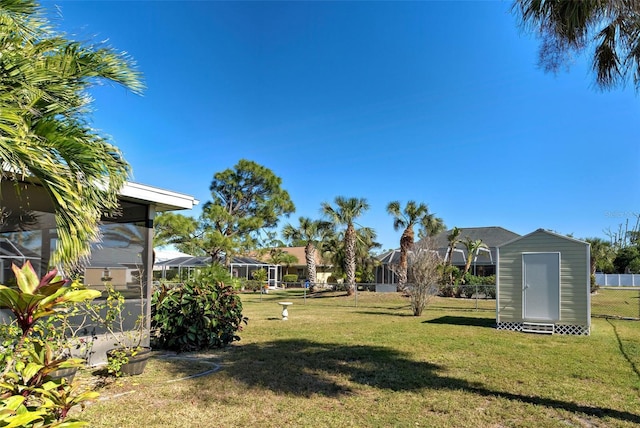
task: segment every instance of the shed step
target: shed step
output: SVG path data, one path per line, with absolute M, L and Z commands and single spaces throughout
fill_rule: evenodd
M 525 332 L 535 333 L 552 334 L 554 333 L 554 324 L 543 323 L 539 323 L 523 322 L 522 327 L 522 331 Z

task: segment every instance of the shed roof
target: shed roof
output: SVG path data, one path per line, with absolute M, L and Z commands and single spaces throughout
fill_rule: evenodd
M 529 237 L 535 234 L 543 233 L 552 236 L 564 239 L 586 245 L 590 245 L 587 242 L 571 237 L 564 235 L 559 234 L 555 232 L 541 228 L 525 235 L 517 237 L 506 242 L 505 242 L 497 247 L 502 247 L 513 243 Z

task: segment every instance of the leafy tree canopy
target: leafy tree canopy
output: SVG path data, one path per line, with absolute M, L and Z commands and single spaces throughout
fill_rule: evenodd
M 165 214 L 158 216 L 155 227 L 159 241 L 163 244 L 174 244 L 181 250 L 195 255 L 204 253 L 213 257 L 214 261 L 221 261 L 223 256 L 229 256 L 242 252 L 248 252 L 259 246 L 263 235 L 268 239 L 273 236 L 267 230 L 276 227 L 281 216 L 286 216 L 295 211 L 295 207 L 288 194 L 281 186 L 281 180 L 271 170 L 252 161 L 241 159 L 235 167 L 215 174 L 210 187 L 213 200 L 204 204 L 202 213 L 198 221 L 178 214 Z

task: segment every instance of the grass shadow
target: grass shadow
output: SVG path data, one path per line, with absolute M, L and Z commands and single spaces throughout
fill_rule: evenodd
M 467 326 L 482 327 L 495 328 L 496 324 L 495 319 L 489 318 L 465 317 L 466 316 L 444 316 L 430 320 L 423 321 L 423 323 L 432 324 L 441 324 L 454 325 Z
M 615 324 L 611 322 L 611 320 L 607 318 L 607 322 L 611 325 L 618 344 L 619 349 L 622 355 L 629 364 L 631 369 L 635 374 L 640 381 L 640 370 L 635 363 L 625 348 L 625 347 Z
M 381 315 L 385 316 L 404 317 L 414 317 L 414 316 L 410 311 L 410 307 L 408 312 L 398 312 L 376 311 L 357 311 L 355 312 L 361 314 L 366 315 Z M 401 307 L 400 310 L 402 309 Z
M 223 371 L 252 390 L 263 388 L 282 394 L 290 394 L 309 398 L 317 396 L 339 397 L 354 393 L 353 384 L 365 385 L 375 388 L 393 391 L 415 391 L 423 389 L 442 390 L 463 390 L 484 397 L 505 399 L 602 418 L 607 417 L 640 424 L 640 415 L 625 411 L 603 407 L 594 407 L 556 399 L 488 389 L 482 384 L 446 376 L 446 367 L 423 361 L 413 361 L 400 352 L 392 349 L 376 346 L 347 345 L 316 342 L 304 339 L 287 339 L 264 343 L 235 346 L 224 356 Z M 195 390 L 207 390 L 206 379 L 194 383 Z M 449 322 L 472 322 L 475 320 L 454 319 Z

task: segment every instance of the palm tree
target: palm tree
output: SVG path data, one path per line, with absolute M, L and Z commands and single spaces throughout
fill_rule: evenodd
M 597 237 L 592 238 L 587 238 L 584 240 L 590 244 L 590 272 L 593 276 L 599 268 L 602 271 L 608 271 L 612 272 L 614 269 L 613 264 L 613 260 L 615 256 L 615 252 L 610 242 L 609 242 Z
M 480 249 L 488 249 L 487 245 L 483 243 L 481 239 L 472 240 L 471 238 L 467 237 L 463 243 L 467 251 L 467 255 L 466 262 L 463 274 L 464 279 L 464 275 L 469 271 L 473 258 L 478 255 L 477 254 Z
M 430 213 L 427 205 L 423 203 L 418 204 L 414 201 L 408 201 L 403 211 L 399 201 L 391 201 L 387 207 L 387 212 L 394 217 L 393 226 L 396 231 L 404 229 L 400 239 L 400 258 L 398 266 L 398 285 L 400 290 L 403 290 L 407 281 L 407 267 L 408 253 L 412 249 L 414 242 L 414 225 L 422 226 L 427 230 L 426 234 L 429 236 L 440 227 L 444 227 L 441 219 L 437 219 Z
M 118 194 L 130 172 L 130 168 L 119 150 L 104 137 L 90 127 L 86 116 L 90 109 L 91 99 L 86 91 L 94 85 L 104 82 L 115 82 L 136 93 L 142 91 L 141 77 L 128 57 L 111 49 L 74 42 L 53 31 L 36 2 L 32 0 L 19 0 L 1 3 L 0 14 L 3 29 L 0 33 L 0 84 L 0 159 L 2 180 L 17 182 L 34 181 L 43 187 L 53 203 L 58 235 L 54 261 L 72 265 L 90 253 L 90 244 L 99 237 L 98 223 L 103 213 L 114 211 L 118 206 Z
M 373 271 L 377 265 L 378 260 L 372 253 L 373 250 L 382 246 L 376 241 L 376 232 L 372 228 L 364 227 L 360 228 L 355 228 L 356 239 L 355 252 L 355 273 L 356 279 L 363 280 L 369 282 L 374 275 Z M 336 233 L 328 233 L 324 238 L 320 246 L 323 258 L 331 263 L 333 267 L 333 275 L 337 277 L 343 275 L 346 270 L 346 256 L 344 240 L 344 231 Z
M 284 239 L 290 241 L 303 241 L 305 246 L 305 256 L 309 282 L 313 285 L 317 283 L 316 266 L 316 247 L 323 237 L 326 232 L 332 227 L 329 222 L 318 220 L 312 220 L 306 217 L 299 217 L 299 226 L 295 227 L 290 224 L 286 224 L 283 228 L 282 233 Z
M 573 53 L 579 54 L 593 46 L 592 68 L 596 75 L 596 85 L 602 89 L 610 89 L 624 83 L 632 75 L 636 90 L 640 89 L 640 79 L 638 74 L 640 66 L 640 44 L 638 40 L 640 5 L 637 1 L 617 0 L 585 1 L 558 0 L 550 1 L 528 0 L 515 0 L 512 11 L 522 19 L 522 28 L 535 30 L 541 40 L 539 62 L 545 71 L 557 72 L 574 57 Z
M 418 238 L 421 240 L 438 234 L 444 231 L 446 228 L 442 218 L 436 217 L 434 213 L 430 213 L 425 215 L 422 219 L 420 228 L 418 234 Z
M 294 263 L 298 261 L 297 257 L 295 255 L 291 254 L 280 248 L 274 248 L 269 251 L 269 256 L 268 261 L 273 264 L 280 266 L 284 265 L 286 269 L 285 274 L 289 274 L 289 267 Z
M 357 237 L 354 223 L 355 219 L 361 216 L 365 211 L 369 209 L 369 205 L 365 198 L 348 198 L 339 196 L 334 199 L 335 207 L 331 206 L 328 202 L 322 202 L 322 211 L 330 220 L 336 226 L 346 226 L 344 233 L 345 265 L 345 270 L 349 296 L 355 292 L 356 243 Z
M 356 272 L 360 282 L 373 282 L 375 278 L 374 272 L 375 268 L 379 263 L 378 259 L 372 254 L 373 250 L 380 248 L 381 244 L 375 241 L 377 235 L 374 229 L 367 227 L 363 227 L 359 228 L 356 228 Z
M 460 237 L 461 231 L 458 227 L 454 227 L 451 231 L 447 236 L 448 243 L 449 243 L 447 252 L 448 250 L 447 256 L 448 254 L 447 264 L 451 266 L 454 255 L 454 251 L 456 246 L 460 241 Z

